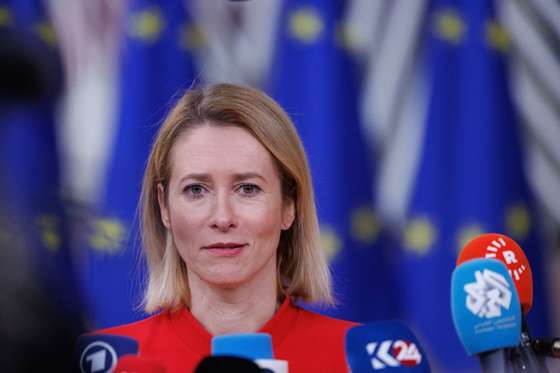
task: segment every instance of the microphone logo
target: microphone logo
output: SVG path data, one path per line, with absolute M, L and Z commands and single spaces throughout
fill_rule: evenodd
M 507 242 L 504 238 L 498 237 L 489 243 L 486 248 L 485 258 L 497 258 L 497 254 L 501 254 L 503 259 L 502 261 L 507 265 L 510 276 L 516 281 L 519 281 L 522 273 L 526 271 L 527 268 L 523 264 L 519 262 L 513 250 L 507 250 Z
M 480 318 L 485 318 L 490 319 L 502 316 L 502 308 L 509 309 L 512 301 L 512 292 L 506 278 L 502 275 L 488 269 L 482 271 L 479 270 L 475 271 L 475 278 L 476 282 L 464 284 L 464 289 L 467 294 L 466 302 L 466 306 L 469 311 Z
M 116 351 L 108 343 L 100 341 L 96 341 L 89 344 L 83 351 L 80 358 L 80 369 L 82 373 L 105 373 L 112 372 L 116 365 L 118 360 Z
M 371 342 L 366 345 L 366 350 L 371 359 L 372 368 L 375 370 L 383 369 L 387 367 L 396 367 L 400 366 L 413 367 L 421 364 L 422 358 L 418 348 L 414 342 L 399 340 L 386 340 L 380 343 L 378 342 Z

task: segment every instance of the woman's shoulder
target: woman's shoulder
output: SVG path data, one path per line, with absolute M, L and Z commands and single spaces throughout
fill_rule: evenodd
M 324 333 L 326 331 L 330 331 L 336 333 L 344 333 L 351 327 L 359 325 L 359 323 L 347 320 L 340 319 L 324 315 L 316 312 L 301 308 L 300 311 L 300 322 L 306 325 L 306 329 L 310 330 L 312 332 L 316 330 L 320 330 Z

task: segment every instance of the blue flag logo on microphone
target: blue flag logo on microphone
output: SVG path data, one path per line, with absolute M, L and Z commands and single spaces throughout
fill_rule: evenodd
M 467 352 L 471 355 L 500 348 L 517 346 L 521 329 L 521 309 L 518 295 L 509 272 L 503 263 L 495 259 L 475 259 L 463 263 L 455 269 L 452 276 L 451 301 L 453 320 L 458 334 Z

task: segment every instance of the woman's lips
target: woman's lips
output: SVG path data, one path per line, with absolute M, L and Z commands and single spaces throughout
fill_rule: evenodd
M 216 243 L 203 247 L 203 249 L 213 255 L 220 256 L 234 256 L 240 253 L 247 244 L 237 243 Z

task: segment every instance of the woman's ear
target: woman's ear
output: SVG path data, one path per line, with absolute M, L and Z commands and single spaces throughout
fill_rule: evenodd
M 162 183 L 158 183 L 157 187 L 158 201 L 162 222 L 167 229 L 170 229 L 170 224 L 169 211 L 166 202 L 165 191 L 163 186 Z
M 282 230 L 287 230 L 290 228 L 294 221 L 295 217 L 295 204 L 293 199 L 289 197 L 289 200 L 285 201 L 283 208 L 282 215 Z

